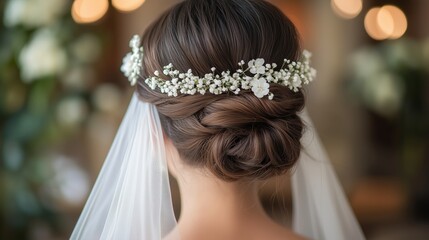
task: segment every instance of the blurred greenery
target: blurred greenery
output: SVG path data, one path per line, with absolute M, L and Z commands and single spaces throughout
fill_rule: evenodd
M 12 1 L 0 1 L 0 137 L 0 239 L 31 239 L 32 226 L 39 223 L 49 226 L 50 231 L 55 232 L 61 228 L 61 215 L 56 204 L 46 192 L 46 187 L 50 185 L 53 176 L 51 156 L 56 146 L 60 146 L 76 129 L 80 128 L 87 117 L 75 118 L 75 122 L 65 122 L 58 118 L 59 114 L 67 113 L 74 117 L 74 112 L 62 110 L 61 102 L 77 100 L 89 106 L 90 92 L 89 86 L 78 88 L 65 84 L 63 78 L 67 77 L 67 72 L 63 70 L 23 79 L 23 66 L 21 60 L 24 48 L 31 48 L 30 43 L 34 40 L 40 29 L 47 29 L 55 35 L 55 41 L 59 44 L 60 50 L 65 50 L 68 66 L 87 67 L 92 67 L 100 54 L 95 51 L 89 59 L 81 59 L 73 53 L 73 46 L 78 43 L 80 36 L 88 36 L 92 37 L 84 44 L 94 44 L 101 48 L 100 34 L 87 32 L 87 27 L 75 24 L 70 17 L 68 9 L 70 4 L 67 0 L 60 16 L 52 23 L 41 26 L 26 26 L 25 23 L 5 26 L 5 9 Z M 32 58 L 35 64 L 43 59 Z M 50 53 L 46 51 L 46 59 Z
M 352 56 L 348 78 L 348 89 L 355 100 L 372 115 L 371 128 L 374 136 L 383 136 L 383 138 L 377 137 L 379 141 L 370 144 L 375 152 L 388 152 L 392 153 L 387 162 L 379 165 L 387 168 L 385 164 L 396 166 L 390 169 L 396 169 L 396 175 L 406 186 L 415 205 L 415 213 L 429 219 L 429 206 L 420 206 L 420 202 L 429 202 L 429 178 L 425 170 L 429 164 L 429 61 L 429 39 L 418 40 L 403 38 L 398 40 L 382 42 L 375 45 L 366 47 L 358 51 Z M 374 170 L 378 173 L 383 170 Z

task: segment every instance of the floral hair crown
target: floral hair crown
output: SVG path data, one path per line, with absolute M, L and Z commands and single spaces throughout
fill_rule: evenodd
M 239 68 L 233 74 L 229 71 L 224 71 L 220 74 L 215 74 L 216 68 L 212 67 L 211 72 L 204 75 L 204 77 L 194 76 L 190 68 L 186 73 L 182 73 L 175 69 L 171 63 L 163 67 L 163 74 L 170 77 L 170 80 L 166 80 L 160 77 L 160 71 L 155 71 L 153 76 L 146 78 L 145 82 L 150 88 L 154 90 L 158 87 L 162 93 L 172 96 L 178 96 L 178 93 L 192 95 L 199 93 L 203 95 L 208 92 L 216 95 L 228 92 L 232 92 L 237 95 L 241 90 L 246 90 L 250 89 L 259 99 L 267 95 L 271 101 L 275 95 L 269 91 L 270 83 L 276 83 L 287 87 L 293 91 L 297 92 L 304 84 L 308 84 L 316 77 L 316 70 L 310 66 L 310 61 L 311 53 L 304 49 L 302 61 L 293 61 L 285 59 L 279 70 L 275 70 L 278 64 L 274 63 L 270 64 L 265 62 L 263 58 L 252 59 L 248 62 L 246 68 L 243 60 L 238 63 Z M 137 81 L 141 76 L 142 69 L 143 49 L 141 46 L 141 41 L 139 35 L 134 35 L 130 42 L 131 52 L 124 57 L 121 70 L 128 79 L 131 85 L 135 85 Z M 249 71 L 252 75 L 246 75 Z

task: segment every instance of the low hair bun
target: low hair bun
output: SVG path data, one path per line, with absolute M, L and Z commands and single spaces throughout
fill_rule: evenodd
M 301 149 L 300 140 L 302 136 L 303 124 L 297 113 L 303 108 L 304 100 L 302 93 L 294 93 L 287 89 L 273 86 L 272 90 L 276 89 L 277 94 L 285 94 L 289 97 L 283 97 L 272 101 L 256 98 L 250 94 L 227 98 L 215 102 L 204 109 L 201 124 L 209 129 L 216 129 L 216 132 L 204 139 L 200 139 L 201 144 L 206 143 L 207 154 L 204 158 L 208 161 L 205 165 L 221 178 L 229 180 L 250 179 L 264 179 L 284 173 L 292 167 L 299 157 Z
M 256 98 L 252 92 L 245 92 L 238 95 L 225 96 L 207 95 L 199 103 L 203 108 L 186 108 L 194 101 L 194 96 L 177 97 L 174 102 L 164 106 L 158 106 L 164 129 L 173 142 L 185 162 L 192 165 L 209 169 L 218 177 L 226 180 L 233 181 L 244 179 L 264 179 L 284 173 L 292 167 L 299 157 L 301 149 L 300 140 L 302 136 L 303 124 L 298 114 L 304 106 L 304 96 L 302 92 L 294 92 L 282 86 L 272 85 L 271 89 L 278 97 L 272 100 Z M 170 111 L 163 107 L 181 109 L 182 116 L 178 116 L 174 111 L 174 121 L 169 115 Z M 200 109 L 196 112 L 192 112 L 196 109 Z

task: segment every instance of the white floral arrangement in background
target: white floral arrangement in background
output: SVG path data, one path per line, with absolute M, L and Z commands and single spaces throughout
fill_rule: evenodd
M 47 26 L 54 24 L 57 19 L 66 11 L 69 1 L 65 0 L 9 0 L 6 5 L 5 8 L 4 22 L 6 26 L 11 27 L 18 25 L 22 25 L 30 28 Z
M 275 95 L 269 91 L 270 83 L 276 83 L 287 87 L 293 91 L 296 92 L 306 84 L 312 82 L 316 75 L 316 70 L 310 66 L 311 53 L 307 50 L 303 50 L 303 61 L 292 61 L 285 58 L 279 70 L 274 70 L 279 66 L 275 63 L 266 63 L 263 58 L 252 59 L 247 64 L 243 60 L 238 63 L 239 69 L 232 73 L 229 71 L 222 71 L 221 74 L 215 74 L 216 68 L 212 66 L 211 73 L 204 74 L 204 77 L 194 76 L 191 68 L 185 73 L 181 72 L 173 67 L 172 63 L 164 66 L 162 74 L 171 78 L 167 80 L 162 78 L 159 71 L 155 71 L 154 75 L 145 79 L 145 83 L 153 90 L 159 88 L 162 93 L 176 97 L 179 93 L 191 95 L 198 93 L 203 95 L 209 93 L 217 95 L 228 92 L 232 92 L 236 94 L 243 90 L 251 90 L 258 98 L 262 98 L 267 95 L 271 101 Z M 135 85 L 139 77 L 141 77 L 143 52 L 139 35 L 134 35 L 130 42 L 131 52 L 124 57 L 121 70 L 128 79 L 131 85 Z M 252 75 L 248 75 L 249 71 Z
M 112 85 L 106 90 L 97 80 L 95 64 L 100 58 L 104 48 L 101 38 L 104 31 L 95 31 L 91 28 L 73 23 L 69 12 L 71 4 L 70 0 L 2 0 L 0 4 L 0 14 L 3 24 L 0 28 L 0 107 L 3 125 L 0 129 L 4 146 L 2 153 L 2 183 L 7 191 L 0 193 L 0 202 L 10 203 L 19 202 L 21 204 L 9 204 L 5 218 L 10 219 L 14 218 L 19 219 L 18 226 L 16 221 L 8 221 L 3 224 L 8 231 L 6 239 L 18 239 L 22 236 L 39 239 L 38 226 L 30 225 L 35 219 L 43 223 L 43 229 L 51 238 L 59 238 L 66 233 L 57 230 L 57 219 L 65 217 L 66 211 L 58 211 L 62 208 L 72 209 L 81 205 L 81 201 L 86 197 L 89 185 L 87 172 L 79 162 L 78 158 L 86 158 L 103 144 L 93 136 L 95 131 L 88 132 L 87 123 L 91 124 L 91 129 L 98 125 L 97 136 L 110 134 L 116 126 L 116 113 L 111 109 L 121 105 L 120 89 Z M 69 141 L 79 136 L 88 136 L 90 148 L 78 141 Z M 65 150 L 70 147 L 74 149 L 85 149 L 84 153 Z M 99 98 L 109 99 L 101 104 Z M 34 171 L 35 166 L 44 171 Z M 18 180 L 19 188 L 13 186 Z M 45 208 L 48 204 L 51 208 Z
M 425 87 L 419 87 L 419 81 L 427 82 L 427 74 L 429 74 L 429 38 L 422 41 L 404 38 L 396 40 L 384 42 L 376 46 L 366 46 L 358 50 L 352 54 L 349 61 L 348 80 L 348 87 L 355 98 L 365 107 L 381 116 L 389 118 L 397 117 L 399 114 L 411 111 L 409 108 L 411 99 L 424 99 L 421 95 L 426 94 L 424 91 Z M 422 100 L 412 100 L 417 102 Z
M 50 75 L 59 74 L 63 72 L 67 65 L 67 55 L 65 50 L 58 41 L 57 37 L 53 31 L 47 28 L 43 28 L 35 32 L 34 36 L 26 46 L 21 51 L 19 57 L 19 61 L 21 68 L 21 72 L 23 81 L 28 82 Z

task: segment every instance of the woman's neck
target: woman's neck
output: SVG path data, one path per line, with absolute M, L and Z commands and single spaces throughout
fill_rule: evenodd
M 239 240 L 243 239 L 250 240 L 270 239 L 274 240 L 281 239 L 303 239 L 291 231 L 276 223 L 266 214 L 259 200 L 258 193 L 259 182 L 226 182 L 219 179 L 210 173 L 204 172 L 200 169 L 183 164 L 176 149 L 167 138 L 166 145 L 168 166 L 171 173 L 177 180 L 179 185 L 182 205 L 181 212 L 177 227 L 168 235 L 166 239 L 177 239 L 180 235 L 180 239 L 187 240 L 201 239 L 208 240 Z
M 182 232 L 193 232 L 194 235 L 207 234 L 216 234 L 218 239 L 226 239 L 238 232 L 247 230 L 253 226 L 260 226 L 261 221 L 270 221 L 259 201 L 257 187 L 257 183 L 226 182 L 218 179 L 210 174 L 206 175 L 197 171 L 185 171 L 178 178 L 181 195 L 182 207 L 178 226 Z M 201 232 L 195 231 L 198 228 Z

